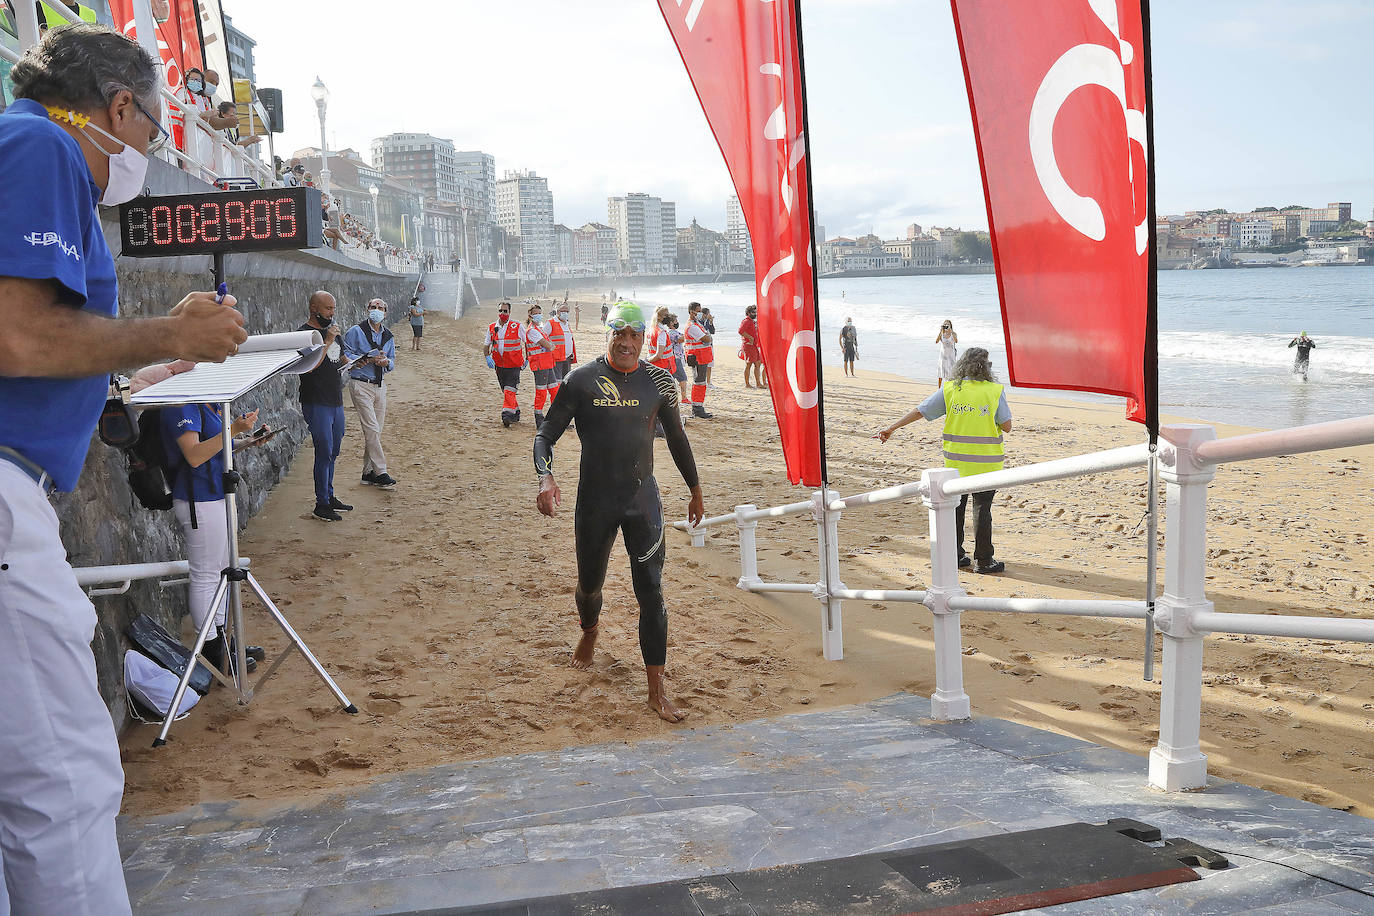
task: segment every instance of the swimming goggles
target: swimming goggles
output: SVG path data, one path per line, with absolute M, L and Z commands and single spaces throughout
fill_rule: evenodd
M 638 333 L 644 333 L 646 326 L 645 322 L 641 320 L 635 321 L 629 321 L 619 318 L 614 318 L 607 321 L 607 327 L 614 332 L 620 331 L 628 327 Z

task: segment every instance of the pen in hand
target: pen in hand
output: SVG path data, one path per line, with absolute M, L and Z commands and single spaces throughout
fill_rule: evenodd
M 228 292 L 227 282 L 221 282 L 218 286 L 215 300 L 217 304 L 222 304 Z

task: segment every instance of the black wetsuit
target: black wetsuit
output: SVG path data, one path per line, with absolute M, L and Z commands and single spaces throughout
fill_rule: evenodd
M 1310 338 L 1300 337 L 1292 340 L 1288 346 L 1292 348 L 1297 347 L 1297 352 L 1293 369 L 1294 374 L 1301 374 L 1303 381 L 1307 380 L 1308 374 L 1310 350 L 1317 346 Z
M 672 457 L 689 488 L 699 483 L 691 448 L 680 421 L 677 386 L 669 373 L 642 361 L 632 373 L 618 372 L 603 357 L 577 368 L 566 377 L 534 441 L 535 470 L 542 475 L 552 473 L 553 446 L 573 420 L 583 448 L 574 517 L 578 581 L 575 598 L 583 630 L 597 625 L 602 605 L 602 592 L 609 556 L 617 530 L 621 530 L 630 560 L 633 586 L 640 608 L 639 637 L 645 665 L 662 666 L 666 659 L 667 619 L 660 583 L 665 553 L 662 509 L 653 470 L 654 424 L 661 421 Z

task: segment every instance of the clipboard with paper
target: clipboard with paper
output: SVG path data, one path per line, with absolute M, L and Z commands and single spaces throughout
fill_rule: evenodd
M 316 368 L 323 359 L 325 348 L 319 331 L 299 331 L 251 336 L 240 346 L 237 354 L 220 363 L 199 363 L 191 370 L 150 386 L 131 397 L 130 403 L 138 408 L 194 403 L 222 403 L 234 400 L 278 374 L 303 374 Z

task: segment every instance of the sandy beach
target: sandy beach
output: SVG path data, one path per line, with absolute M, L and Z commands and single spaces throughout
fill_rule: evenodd
M 555 520 L 537 514 L 531 453 L 533 384 L 526 372 L 520 393 L 525 423 L 502 429 L 497 386 L 479 351 L 494 302 L 473 316 L 427 321 L 423 352 L 411 353 L 401 324 L 384 440 L 397 489 L 387 493 L 359 484 L 362 439 L 352 407 L 335 488 L 356 509 L 337 525 L 314 522 L 309 444 L 242 539 L 256 575 L 361 712 L 345 715 L 299 657 L 291 658 L 248 708 L 216 689 L 173 731 L 167 748 L 150 749 L 156 729 L 137 725 L 123 737 L 126 813 L 154 814 L 214 800 L 282 798 L 342 790 L 392 772 L 529 751 L 657 737 L 676 729 L 651 714 L 635 630 L 637 615 L 622 548 L 612 551 L 601 642 L 591 672 L 568 665 L 579 632 L 573 602 L 572 509 L 580 446 L 570 431 L 555 450 L 564 508 Z M 923 606 L 844 602 L 845 660 L 821 659 L 819 603 L 808 596 L 760 596 L 739 591 L 735 528 L 726 525 L 693 550 L 683 532 L 670 531 L 664 577 L 670 624 L 669 689 L 694 726 L 724 726 L 751 719 L 934 689 L 930 614 Z M 1328 806 L 1374 816 L 1374 697 L 1368 677 L 1374 648 L 1358 644 L 1222 635 L 1206 642 L 1202 735 L 1211 773 Z M 1222 467 L 1209 490 L 1208 588 L 1218 611 L 1374 617 L 1373 450 L 1354 449 Z M 1142 625 L 1132 621 L 964 613 L 965 687 L 976 715 L 1002 717 L 1143 755 L 1158 736 L 1159 684 L 1141 681 Z M 1144 580 L 1144 472 L 1138 471 L 999 492 L 994 503 L 995 538 L 1006 575 L 963 579 L 971 595 L 1140 599 Z M 939 462 L 939 424 L 918 422 L 881 444 L 869 436 L 925 397 L 932 385 L 864 372 L 847 380 L 827 351 L 826 402 L 831 483 L 844 495 L 907 481 Z M 734 349 L 719 348 L 710 419 L 687 424 L 711 516 L 747 502 L 765 507 L 808 497 L 787 483 L 767 392 L 744 390 Z M 845 583 L 852 588 L 920 588 L 929 571 L 926 509 L 912 500 L 846 513 L 839 526 Z M 1144 441 L 1120 406 L 1013 396 L 1014 431 L 1006 438 L 1011 466 Z M 760 573 L 770 580 L 805 582 L 817 579 L 814 524 L 805 515 L 758 526 Z M 667 517 L 684 516 L 686 490 L 660 440 L 655 461 Z M 253 602 L 245 602 L 249 637 L 275 657 L 285 640 Z M 586 301 L 576 338 L 584 362 L 600 352 L 599 302 Z

